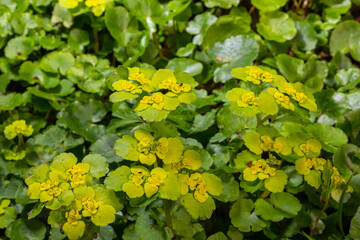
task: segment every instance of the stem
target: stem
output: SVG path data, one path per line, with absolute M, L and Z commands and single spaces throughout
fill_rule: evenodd
M 9 110 L 9 114 L 12 119 L 14 120 L 13 114 L 11 110 Z
M 94 52 L 97 52 L 99 49 L 99 44 L 98 31 L 97 31 L 95 26 L 92 26 L 93 30 L 94 40 Z M 93 15 L 91 14 L 90 16 L 92 25 L 94 25 L 95 20 Z
M 271 118 L 271 115 L 269 115 L 267 116 L 261 120 L 261 124 L 265 123 L 265 122 Z
M 260 113 L 258 113 L 257 115 L 256 113 L 257 124 L 256 128 L 257 128 L 262 124 L 261 117 Z
M 25 146 L 24 141 L 22 134 L 19 134 L 18 137 L 18 142 L 20 149 L 25 150 Z
M 265 190 L 260 196 L 260 198 L 265 199 L 267 196 L 268 198 L 268 196 L 271 192 L 269 190 Z
M 97 52 L 99 49 L 99 44 L 98 31 L 94 28 L 93 27 L 94 41 L 95 41 L 94 46 L 94 52 Z
M 47 121 L 48 117 L 49 117 L 52 109 L 52 107 L 51 105 L 48 111 L 45 116 L 44 120 Z
M 170 210 L 169 203 L 167 199 L 163 199 L 164 211 L 165 211 L 166 221 L 167 226 L 171 229 L 172 232 L 174 232 L 172 221 Z
M 299 10 L 302 3 L 302 0 L 299 0 L 298 4 L 297 2 L 296 12 L 296 14 Z
M 255 6 L 252 6 L 249 11 L 250 16 L 255 9 Z
M 308 236 L 313 237 L 314 233 L 315 230 L 319 220 L 320 220 L 320 218 L 325 212 L 328 206 L 329 201 L 330 197 L 330 193 L 328 193 L 325 201 L 324 206 L 320 213 L 317 216 L 312 225 L 310 235 Z

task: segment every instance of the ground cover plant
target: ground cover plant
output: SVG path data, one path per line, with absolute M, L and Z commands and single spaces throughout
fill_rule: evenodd
M 1 0 L 0 6 L 0 239 L 75 239 L 195 239 L 199 240 L 230 239 L 360 239 L 360 72 L 360 0 L 354 0 L 242 0 Z

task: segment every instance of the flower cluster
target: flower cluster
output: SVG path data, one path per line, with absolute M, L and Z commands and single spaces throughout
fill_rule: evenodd
M 31 125 L 27 125 L 25 120 L 17 120 L 6 126 L 4 130 L 5 137 L 10 140 L 15 138 L 17 136 L 22 135 L 27 137 L 31 136 L 34 130 L 32 126 Z
M 219 196 L 222 191 L 222 184 L 221 179 L 213 174 L 207 173 L 197 173 L 197 172 L 190 175 L 184 174 L 179 175 L 179 179 L 182 186 L 182 195 L 188 194 L 188 190 L 193 192 L 193 196 L 198 202 L 202 203 L 206 202 L 210 198 L 212 197 L 208 194 L 215 196 Z
M 77 158 L 71 153 L 62 153 L 54 158 L 50 165 L 41 165 L 35 168 L 30 176 L 25 181 L 28 186 L 27 195 L 32 199 L 39 199 L 40 203 L 45 203 L 45 207 L 55 212 L 59 212 L 64 218 L 65 222 L 59 222 L 58 225 L 63 225 L 62 229 L 69 239 L 78 239 L 84 234 L 85 228 L 85 223 L 81 219 L 87 217 L 91 218 L 91 222 L 97 226 L 103 226 L 107 225 L 115 220 L 116 209 L 113 205 L 115 204 L 117 209 L 121 208 L 120 204 L 116 202 L 112 204 L 111 196 L 115 197 L 113 192 L 98 185 L 91 185 L 94 178 L 98 178 L 103 176 L 108 172 L 106 161 L 101 155 L 89 155 L 80 163 L 77 162 Z M 99 172 L 100 168 L 105 168 L 100 175 Z
M 114 148 L 117 154 L 126 160 L 134 161 L 143 165 L 128 166 L 124 165 L 120 166 L 114 171 L 110 172 L 105 180 L 106 187 L 115 191 L 123 191 L 131 199 L 153 199 L 157 197 L 175 201 L 181 198 L 181 203 L 194 218 L 209 217 L 197 213 L 203 208 L 207 208 L 208 205 L 214 206 L 215 204 L 211 196 L 219 196 L 222 192 L 222 180 L 215 175 L 208 173 L 193 172 L 200 169 L 202 165 L 202 157 L 200 153 L 190 146 L 185 147 L 180 139 L 176 137 L 162 137 L 156 138 L 148 131 L 141 129 L 134 130 L 134 136 L 125 135 L 116 142 Z M 212 207 L 206 210 L 211 213 L 214 209 Z
M 250 82 L 256 85 L 263 83 L 267 89 L 263 90 L 258 94 L 243 88 L 234 88 L 226 93 L 226 97 L 231 102 L 230 109 L 236 114 L 243 117 L 251 117 L 259 113 L 267 115 L 274 115 L 279 111 L 279 107 L 294 111 L 295 109 L 295 105 L 291 100 L 295 101 L 300 106 L 315 112 L 317 109 L 314 99 L 311 93 L 307 90 L 303 84 L 299 83 L 289 83 L 286 79 L 279 75 L 278 76 L 274 70 L 264 67 L 248 66 L 246 67 L 240 67 L 232 70 L 232 75 L 246 82 Z
M 32 135 L 34 131 L 32 125 L 27 125 L 25 120 L 18 120 L 14 121 L 5 127 L 4 132 L 5 137 L 10 140 L 16 138 L 14 137 L 18 137 L 19 142 L 18 145 L 13 145 L 12 148 L 10 144 L 10 149 L 3 149 L 5 159 L 8 160 L 15 160 L 15 161 L 24 159 L 26 155 L 23 136 L 28 137 Z
M 157 158 L 161 159 L 164 164 L 168 164 L 180 162 L 184 147 L 181 141 L 177 138 L 169 138 L 163 137 L 157 140 L 146 130 L 139 129 L 134 131 L 134 137 L 129 135 L 124 136 L 116 142 L 115 147 L 116 153 L 123 158 L 127 160 L 135 161 L 139 161 L 143 164 L 152 165 L 156 162 Z
M 261 130 L 262 129 L 258 129 L 259 132 L 254 131 L 247 133 L 244 137 L 244 141 L 249 150 L 257 154 L 261 154 L 268 151 L 273 152 L 284 155 L 289 155 L 292 151 L 287 142 L 286 138 L 282 136 L 281 136 L 276 132 L 265 132 L 265 130 L 263 134 L 260 134 Z
M 96 16 L 100 16 L 105 10 L 107 5 L 113 1 L 111 0 L 85 0 L 85 6 L 91 8 L 92 13 Z M 76 8 L 79 4 L 79 3 L 84 1 L 83 0 L 59 0 L 59 5 L 67 8 L 70 9 Z
M 196 100 L 196 96 L 193 90 L 197 83 L 190 75 L 182 72 L 173 72 L 166 69 L 162 69 L 157 71 L 150 69 L 142 69 L 136 67 L 132 68 L 128 68 L 128 79 L 124 80 L 123 79 L 115 81 L 112 85 L 116 92 L 110 95 L 110 102 L 118 102 L 131 99 L 138 99 L 134 110 L 145 120 L 150 121 L 159 121 L 165 119 L 169 113 L 169 112 L 174 110 L 182 103 L 190 104 Z

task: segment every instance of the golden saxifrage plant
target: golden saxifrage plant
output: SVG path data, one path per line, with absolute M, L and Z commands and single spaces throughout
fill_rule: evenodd
M 123 134 L 116 140 L 113 149 L 122 160 L 116 169 L 110 171 L 106 158 L 99 154 L 88 154 L 80 163 L 73 153 L 63 153 L 55 157 L 51 163 L 42 165 L 32 169 L 29 176 L 25 181 L 28 186 L 27 194 L 29 198 L 37 201 L 36 209 L 45 207 L 50 210 L 48 224 L 55 228 L 60 228 L 69 239 L 89 238 L 87 233 L 116 222 L 121 212 L 141 211 L 153 205 L 163 208 L 165 225 L 165 230 L 156 229 L 148 234 L 156 234 L 165 231 L 169 239 L 178 236 L 188 237 L 190 232 L 184 230 L 178 219 L 180 209 L 186 210 L 182 214 L 190 216 L 191 222 L 208 219 L 222 202 L 233 201 L 229 214 L 232 224 L 240 232 L 257 232 L 265 228 L 272 222 L 278 222 L 286 218 L 295 218 L 301 210 L 301 205 L 293 186 L 300 179 L 304 179 L 308 185 L 316 190 L 321 188 L 321 198 L 324 203 L 323 209 L 309 226 L 312 234 L 319 220 L 331 201 L 339 201 L 343 192 L 352 193 L 352 188 L 347 185 L 347 181 L 332 164 L 329 160 L 319 157 L 323 144 L 307 130 L 305 124 L 297 123 L 297 128 L 287 132 L 286 127 L 289 122 L 276 120 L 281 112 L 294 116 L 303 110 L 316 111 L 317 106 L 312 95 L 302 83 L 292 84 L 269 68 L 258 66 L 234 68 L 231 75 L 240 80 L 237 86 L 227 91 L 223 99 L 233 113 L 243 118 L 251 118 L 256 120 L 254 127 L 245 129 L 241 138 L 243 145 L 233 158 L 234 167 L 226 170 L 224 176 L 215 168 L 209 168 L 208 160 L 209 153 L 195 141 L 181 137 L 167 130 L 168 125 L 163 125 L 171 112 L 195 101 L 196 97 L 194 90 L 196 83 L 189 74 L 163 69 L 159 70 L 136 68 L 121 69 L 127 74 L 120 76 L 115 69 L 109 80 L 109 84 L 116 91 L 110 95 L 110 102 L 127 102 L 144 122 L 129 133 Z M 4 133 L 7 139 L 31 135 L 34 130 L 21 119 L 5 127 Z M 2 200 L 0 213 L 13 214 L 8 208 L 9 200 Z M 126 234 L 138 234 L 129 228 Z M 232 177 L 233 173 L 239 177 L 239 183 Z M 190 228 L 196 232 L 196 224 Z

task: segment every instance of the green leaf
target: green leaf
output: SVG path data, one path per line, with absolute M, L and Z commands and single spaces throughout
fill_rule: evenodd
M 360 237 L 360 208 L 358 208 L 357 211 L 351 221 L 349 233 L 350 235 L 353 239 L 359 239 Z
M 196 35 L 193 39 L 193 43 L 199 45 L 203 42 L 203 37 L 208 27 L 215 22 L 216 22 L 217 18 L 217 17 L 208 12 L 203 12 L 205 13 L 198 14 L 193 20 L 189 22 L 187 27 L 186 30 L 189 34 Z
M 233 6 L 237 6 L 239 4 L 240 0 L 201 0 L 204 1 L 205 5 L 207 8 L 211 8 L 218 7 L 228 9 L 232 7 Z
M 196 47 L 196 45 L 192 43 L 188 43 L 185 47 L 182 47 L 177 50 L 176 55 L 180 57 L 187 57 L 192 54 Z
M 190 130 L 190 132 L 194 133 L 198 132 L 202 132 L 206 130 L 210 127 L 215 123 L 215 117 L 216 111 L 215 109 L 211 111 L 206 113 L 205 115 L 197 114 L 194 119 L 193 125 Z
M 249 24 L 244 24 L 244 17 L 235 17 L 230 15 L 228 16 L 224 16 L 220 17 L 217 21 L 209 26 L 206 31 L 203 38 L 202 46 L 205 51 L 213 47 L 216 42 L 221 42 L 229 38 L 229 37 L 249 33 L 251 29 L 250 28 Z
M 222 232 L 218 232 L 214 234 L 213 234 L 210 236 L 209 237 L 207 240 L 228 240 L 228 239 L 224 233 Z
M 333 158 L 334 166 L 337 168 L 341 175 L 346 177 L 351 175 L 353 171 L 357 169 L 360 164 L 360 148 L 355 145 L 351 144 L 345 144 L 340 146 L 339 146 L 334 154 Z
M 168 115 L 168 111 L 164 110 L 158 110 L 152 107 L 153 106 L 148 106 L 148 108 L 142 111 L 136 113 L 145 120 L 151 122 L 158 122 L 165 119 Z
M 300 59 L 293 57 L 290 56 L 286 54 L 279 54 L 276 58 L 276 63 L 279 68 L 279 69 L 282 74 L 288 81 L 293 82 L 298 82 L 303 80 L 304 68 L 304 61 Z
M 24 102 L 23 96 L 21 94 L 17 93 L 9 93 L 11 94 L 4 95 L 0 95 L 0 110 L 12 110 L 19 106 L 21 106 Z
M 314 50 L 318 41 L 317 37 L 317 33 L 312 25 L 308 22 L 296 21 L 295 24 L 297 31 L 297 33 L 295 37 L 292 41 L 293 45 L 291 46 L 295 46 L 304 51 L 310 51 Z
M 261 112 L 266 115 L 274 115 L 278 112 L 279 108 L 277 103 L 276 102 L 274 97 L 267 91 L 262 91 L 259 96 L 258 103 L 258 107 Z
M 90 43 L 89 36 L 88 32 L 77 28 L 75 28 L 71 30 L 69 34 L 68 43 L 71 49 L 76 52 L 80 52 L 84 50 L 84 47 L 88 45 Z
M 124 7 L 119 6 L 117 7 L 108 8 L 105 13 L 105 24 L 111 35 L 121 46 L 125 46 L 129 40 L 128 37 L 127 30 L 129 26 L 130 20 L 130 18 L 128 12 Z
M 18 37 L 15 37 L 10 40 L 5 48 L 5 56 L 10 59 L 13 59 L 26 60 L 29 55 L 30 55 L 34 48 L 35 43 L 33 39 L 28 37 L 22 36 Z
M 84 163 L 88 163 L 90 166 L 90 173 L 96 178 L 100 178 L 106 175 L 109 171 L 108 165 L 106 159 L 106 158 L 99 154 L 89 154 L 81 161 Z
M 265 39 L 274 41 L 282 43 L 295 37 L 297 31 L 295 27 L 295 24 L 291 18 L 285 13 L 278 11 L 261 13 L 259 22 L 256 26 L 258 31 Z
M 209 196 L 207 200 L 203 203 L 198 202 L 195 198 L 194 199 L 193 193 L 187 193 L 187 194 L 181 197 L 180 202 L 181 204 L 192 217 L 192 218 L 197 219 L 206 219 L 210 218 L 213 212 L 216 208 L 214 200 Z
M 215 43 L 213 47 L 208 50 L 209 55 L 216 63 L 223 64 L 222 67 L 215 70 L 215 82 L 224 82 L 232 78 L 231 71 L 234 68 L 238 67 L 242 67 L 251 65 L 257 56 L 259 49 L 259 47 L 255 40 L 255 39 L 242 35 L 237 36 L 228 38 L 223 42 L 219 42 Z
M 38 62 L 34 62 L 26 61 L 20 67 L 19 74 L 21 79 L 25 80 L 32 84 L 36 82 L 40 82 L 40 83 L 43 87 L 47 89 L 56 87 L 60 82 L 59 75 L 56 73 L 49 73 L 42 71 L 40 67 Z M 66 81 L 68 80 L 64 80 L 62 81 Z
M 102 102 L 97 100 L 89 99 L 86 105 L 77 101 L 70 104 L 65 108 L 60 111 L 57 116 L 59 120 L 58 121 L 70 128 L 73 132 L 79 134 L 84 137 L 91 142 L 94 142 L 101 137 L 105 130 L 105 128 L 103 125 L 99 125 L 93 124 L 100 121 L 106 115 L 106 111 Z
M 30 212 L 28 212 L 28 218 L 29 220 L 34 218 L 40 214 L 42 210 L 45 205 L 45 203 L 39 202 L 37 203 L 36 204 Z
M 140 153 L 137 150 L 137 141 L 134 137 L 127 135 L 126 135 L 122 137 L 123 138 L 117 140 L 114 146 L 114 148 L 116 152 L 116 154 L 123 158 L 127 160 L 136 161 L 138 161 Z
M 44 224 L 40 221 L 34 219 L 30 221 L 20 218 L 15 221 L 8 227 L 7 232 L 7 236 L 11 239 L 25 240 L 30 239 L 38 239 L 40 240 L 45 238 L 46 228 Z
M 285 186 L 287 183 L 287 175 L 284 171 L 280 170 L 276 170 L 275 175 L 266 179 L 264 184 L 265 188 L 272 192 L 281 192 L 283 191 Z
M 257 216 L 253 211 L 254 207 L 254 203 L 251 199 L 239 198 L 231 207 L 229 214 L 230 220 L 231 218 L 231 223 L 242 232 L 251 232 L 249 231 L 257 232 L 262 230 L 266 225 L 266 223 Z
M 335 78 L 337 82 L 337 85 L 341 86 L 343 90 L 350 90 L 355 88 L 356 86 L 360 81 L 360 70 L 357 68 L 350 68 L 346 69 L 342 69 L 336 74 Z
M 304 179 L 308 184 L 316 189 L 318 189 L 322 183 L 321 176 L 321 172 L 313 170 L 310 170 L 310 173 L 304 176 Z
M 167 199 L 175 201 L 181 196 L 181 191 L 180 193 L 181 187 L 176 175 L 174 173 L 168 172 L 167 173 L 167 178 L 165 179 L 163 184 L 161 184 L 159 189 L 160 197 L 164 199 Z
M 256 117 L 246 118 L 235 115 L 230 109 L 229 105 L 227 105 L 227 106 L 225 106 L 221 109 L 220 110 L 217 115 L 217 125 L 220 130 L 226 137 L 230 137 L 234 134 L 236 134 L 247 128 L 255 128 L 256 126 Z
M 122 191 L 124 182 L 125 183 L 128 182 L 128 176 L 130 176 L 131 172 L 129 167 L 125 166 L 121 166 L 114 171 L 112 171 L 108 174 L 106 180 L 105 178 L 104 184 L 105 184 L 107 189 L 111 189 L 115 191 Z
M 73 17 L 67 8 L 61 6 L 57 3 L 54 8 L 53 12 L 52 13 L 51 22 L 52 24 L 63 23 L 63 24 L 66 28 L 70 28 L 73 23 Z
M 330 40 L 330 52 L 332 56 L 338 51 L 342 53 L 346 53 L 350 52 L 353 59 L 360 62 L 360 43 L 358 40 L 360 37 L 360 23 L 353 20 L 348 20 L 339 24 L 334 30 L 331 35 Z
M 115 143 L 118 139 L 118 135 L 111 133 L 113 134 L 108 134 L 103 136 L 90 146 L 90 150 L 94 153 L 100 154 L 105 157 L 107 162 L 110 163 L 115 162 L 119 162 L 123 159 L 122 158 L 116 154 L 114 147 Z
M 263 12 L 267 12 L 274 11 L 282 7 L 286 4 L 287 0 L 251 0 L 251 4 Z
M 6 208 L 5 208 L 3 213 L 1 214 L 0 215 L 0 229 L 2 229 L 6 228 L 17 218 L 17 214 L 15 208 L 14 208 L 10 206 Z
M 326 145 L 328 145 L 339 146 L 344 144 L 347 143 L 348 139 L 344 132 L 341 129 L 330 126 L 324 125 L 317 123 L 313 123 L 315 124 L 310 124 L 306 126 L 306 130 L 313 135 L 315 139 L 319 140 Z
M 96 214 L 91 216 L 91 221 L 97 226 L 105 226 L 115 221 L 115 215 L 116 211 L 115 210 L 112 206 L 108 205 L 100 205 L 98 209 Z
M 216 173 L 216 177 L 217 176 L 221 179 L 222 185 L 222 191 L 220 195 L 219 196 L 215 196 L 213 197 L 222 202 L 225 202 L 236 201 L 239 195 L 239 184 L 231 174 L 220 172 L 221 173 Z
M 61 151 L 64 149 L 63 142 L 66 138 L 67 132 L 65 129 L 61 128 L 56 125 L 53 125 L 49 127 L 41 134 L 36 135 L 34 139 L 35 140 L 35 144 L 44 146 L 48 146 L 58 150 Z
M 138 217 L 135 224 L 135 232 L 138 240 L 163 240 L 167 239 L 162 229 L 156 224 L 154 224 L 154 222 L 150 217 L 150 215 L 148 211 L 146 211 L 141 214 Z
M 156 31 L 156 23 L 161 24 L 165 24 L 168 18 L 172 18 L 170 17 L 162 5 L 157 1 L 151 0 L 152 1 L 144 0 L 124 0 L 123 3 L 126 7 L 148 30 L 152 33 Z
M 67 52 L 51 52 L 43 57 L 41 60 L 40 65 L 41 69 L 47 72 L 53 73 L 57 73 L 59 72 L 63 75 L 65 75 L 67 70 L 74 65 L 75 61 L 75 59 L 71 53 Z
M 174 58 L 170 60 L 167 65 L 166 68 L 171 70 L 174 71 L 180 71 L 188 73 L 192 76 L 195 76 L 201 74 L 203 69 L 203 65 L 199 62 L 192 59 L 186 58 Z

